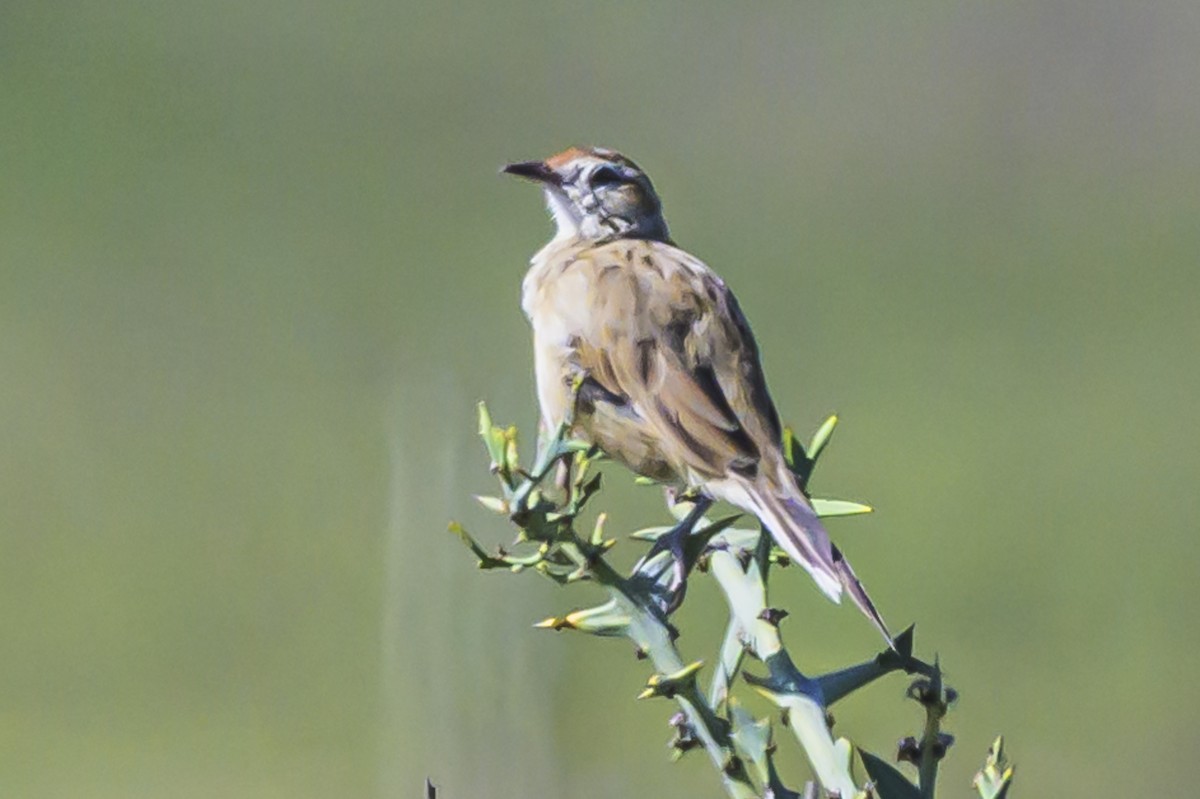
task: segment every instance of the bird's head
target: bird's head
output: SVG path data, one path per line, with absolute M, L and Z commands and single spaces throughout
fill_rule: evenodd
M 542 185 L 560 238 L 580 238 L 590 241 L 603 241 L 621 238 L 631 238 L 666 241 L 669 237 L 660 202 L 648 176 L 630 160 L 614 151 L 600 148 L 571 148 L 545 160 L 514 163 L 504 167 L 503 172 L 536 181 Z

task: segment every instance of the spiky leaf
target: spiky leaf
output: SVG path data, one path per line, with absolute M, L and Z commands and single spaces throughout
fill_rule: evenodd
M 866 770 L 874 786 L 879 799 L 921 799 L 921 793 L 917 787 L 906 779 L 898 770 L 882 759 L 864 750 L 859 749 L 859 754 Z

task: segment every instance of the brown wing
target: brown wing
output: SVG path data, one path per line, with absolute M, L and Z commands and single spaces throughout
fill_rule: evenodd
M 652 438 L 664 458 L 682 475 L 689 469 L 704 477 L 756 474 L 765 456 L 773 462 L 779 457 L 780 425 L 765 385 L 754 338 L 732 294 L 715 274 L 688 254 L 664 243 L 620 241 L 591 251 L 585 263 L 576 262 L 576 268 L 594 269 L 589 314 L 575 344 L 576 365 L 598 386 L 600 400 L 620 408 L 611 418 L 627 420 L 627 430 L 615 425 L 597 442 L 620 458 L 624 443 L 620 437 Z

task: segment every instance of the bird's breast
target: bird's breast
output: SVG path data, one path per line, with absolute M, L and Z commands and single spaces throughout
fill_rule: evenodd
M 573 356 L 579 333 L 587 319 L 587 284 L 582 275 L 561 271 L 561 261 L 536 258 L 523 283 L 522 307 L 533 328 L 536 383 L 543 424 L 550 430 L 555 429 L 567 416 L 570 410 Z

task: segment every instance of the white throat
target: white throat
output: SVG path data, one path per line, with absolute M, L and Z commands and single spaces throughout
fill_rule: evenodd
M 548 208 L 556 226 L 555 240 L 571 239 L 579 236 L 581 220 L 574 214 L 574 210 L 571 204 L 561 191 L 555 188 L 547 187 L 544 191 Z

